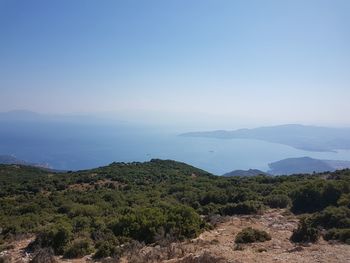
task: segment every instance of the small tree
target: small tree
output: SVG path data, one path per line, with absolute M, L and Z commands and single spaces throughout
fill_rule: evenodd
M 311 226 L 309 220 L 306 218 L 305 218 L 300 221 L 300 222 L 297 229 L 294 230 L 292 235 L 290 239 L 291 239 L 292 242 L 315 242 L 319 239 L 320 233 L 320 232 L 318 229 Z

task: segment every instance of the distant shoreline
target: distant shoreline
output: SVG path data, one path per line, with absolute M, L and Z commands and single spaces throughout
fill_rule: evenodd
M 223 130 L 191 132 L 181 134 L 178 136 L 191 137 L 199 137 L 223 139 L 253 139 L 290 146 L 296 149 L 313 152 L 337 152 L 337 150 L 350 150 L 350 128 L 334 128 L 311 126 L 307 126 L 295 124 L 286 124 L 286 125 L 262 127 L 251 129 L 241 129 L 229 131 Z

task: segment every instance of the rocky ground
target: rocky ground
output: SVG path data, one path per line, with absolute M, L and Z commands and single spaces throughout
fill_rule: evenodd
M 283 210 L 271 210 L 262 215 L 252 216 L 238 216 L 228 217 L 222 220 L 213 230 L 202 233 L 198 238 L 185 242 L 168 244 L 165 248 L 159 246 L 138 248 L 131 251 L 127 257 L 122 258 L 119 262 L 128 263 L 155 262 L 180 263 L 203 263 L 216 262 L 249 263 L 257 262 L 262 263 L 283 262 L 314 263 L 335 263 L 350 262 L 350 245 L 336 243 L 332 244 L 322 240 L 315 244 L 307 244 L 301 245 L 290 243 L 289 238 L 293 230 L 297 227 L 298 219 L 294 216 Z M 273 237 L 270 241 L 239 246 L 234 243 L 235 235 L 245 227 L 251 227 L 267 231 Z M 20 263 L 29 262 L 31 255 L 25 254 L 24 249 L 33 238 L 27 238 L 14 243 L 12 248 L 0 254 L 10 257 L 12 262 L 16 262 Z M 57 262 L 69 262 L 76 263 L 91 262 L 91 257 L 84 257 L 86 258 L 73 260 L 64 260 L 57 257 Z M 108 262 L 118 262 L 110 259 Z
M 195 240 L 193 240 L 194 244 L 195 254 L 203 253 L 203 251 L 207 251 L 216 256 L 224 258 L 226 262 L 243 263 L 250 263 L 257 262 L 261 263 L 280 262 L 303 262 L 307 263 L 314 262 L 334 263 L 338 262 L 350 262 L 350 249 L 349 245 L 341 244 L 331 244 L 322 240 L 315 244 L 301 245 L 292 244 L 289 239 L 293 230 L 297 227 L 298 221 L 295 216 L 286 214 L 283 210 L 272 210 L 260 216 L 238 216 L 232 217 L 227 221 L 219 224 L 217 228 L 212 231 L 205 232 Z M 245 227 L 251 227 L 267 231 L 271 235 L 272 239 L 266 242 L 260 243 L 249 244 L 237 247 L 234 242 L 235 235 Z

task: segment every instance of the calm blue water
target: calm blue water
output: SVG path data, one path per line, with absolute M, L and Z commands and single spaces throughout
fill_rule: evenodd
M 9 122 L 1 121 L 0 126 L 0 154 L 15 154 L 18 158 L 33 162 L 48 162 L 52 168 L 70 170 L 85 169 L 105 165 L 115 161 L 119 162 L 146 161 L 152 158 L 170 159 L 182 161 L 216 174 L 221 174 L 233 170 L 254 168 L 264 170 L 268 170 L 268 163 L 291 157 L 298 157 L 307 156 L 324 159 L 350 160 L 350 151 L 341 151 L 337 153 L 329 152 L 307 152 L 283 145 L 254 140 L 228 140 L 181 137 L 176 133 L 151 127 L 133 125 L 122 123 L 115 125 L 104 123 L 91 124 L 87 123 L 51 122 Z

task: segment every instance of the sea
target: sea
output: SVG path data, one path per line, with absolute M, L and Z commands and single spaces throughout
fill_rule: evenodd
M 13 155 L 20 159 L 30 162 L 39 163 L 46 163 L 52 168 L 60 170 L 82 170 L 107 165 L 113 162 L 144 162 L 154 158 L 174 160 L 184 162 L 217 175 L 221 175 L 227 172 L 238 169 L 248 169 L 252 168 L 267 171 L 269 163 L 287 158 L 308 156 L 314 158 L 336 160 L 350 160 L 350 151 L 322 152 L 312 152 L 300 150 L 285 145 L 256 140 L 240 139 L 195 138 L 179 136 L 182 132 L 188 131 L 179 129 L 175 131 L 173 129 L 120 122 L 115 123 L 107 122 L 45 121 L 0 121 L 0 154 Z

